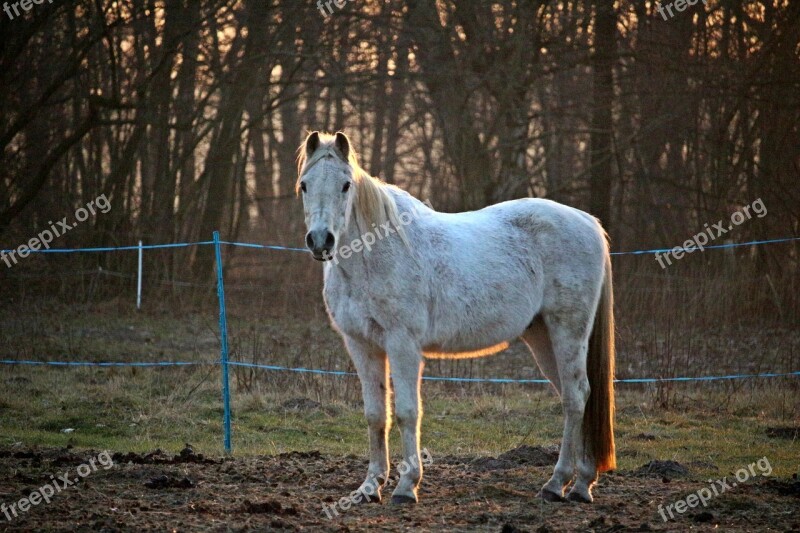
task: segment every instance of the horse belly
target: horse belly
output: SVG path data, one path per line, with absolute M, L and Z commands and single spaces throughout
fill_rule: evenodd
M 519 337 L 538 311 L 536 307 L 537 300 L 533 290 L 528 294 L 521 293 L 511 294 L 486 294 L 472 302 L 451 302 L 438 306 L 439 311 L 434 322 L 434 332 L 430 342 L 425 345 L 423 352 L 427 357 L 452 359 L 481 357 L 496 354 L 508 348 L 509 342 Z

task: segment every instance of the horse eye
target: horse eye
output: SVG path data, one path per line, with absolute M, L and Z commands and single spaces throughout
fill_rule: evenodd
M 343 186 L 342 192 L 344 193 L 348 191 L 350 188 L 351 183 L 350 182 L 346 182 Z
M 301 182 L 300 187 L 302 192 L 305 193 L 307 192 L 307 190 L 305 182 Z

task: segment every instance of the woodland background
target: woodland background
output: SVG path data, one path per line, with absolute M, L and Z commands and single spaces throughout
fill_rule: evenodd
M 19 19 L 0 18 L 0 243 L 12 249 L 103 193 L 112 201 L 112 210 L 82 223 L 51 246 L 109 246 L 209 240 L 214 229 L 226 239 L 302 247 L 304 233 L 301 204 L 294 194 L 297 148 L 309 130 L 347 131 L 369 173 L 405 188 L 444 211 L 465 210 L 524 196 L 547 197 L 592 212 L 608 227 L 614 250 L 678 246 L 703 228 L 761 197 L 769 215 L 745 223 L 726 235 L 735 242 L 800 235 L 800 2 L 777 0 L 701 2 L 665 21 L 654 2 L 585 0 L 542 1 L 356 0 L 326 16 L 312 1 L 208 0 L 56 0 L 36 6 Z M 744 302 L 764 317 L 797 316 L 798 242 L 699 254 L 663 274 L 651 256 L 640 256 L 634 269 L 652 277 L 692 272 L 701 279 L 725 274 L 719 285 L 738 292 L 745 276 L 764 290 L 756 300 Z M 227 251 L 233 279 L 269 282 L 277 290 L 270 300 L 284 312 L 303 300 L 319 302 L 319 266 L 300 254 L 266 252 L 256 255 L 233 248 Z M 58 278 L 77 272 L 135 272 L 136 253 L 29 256 L 22 267 L 0 268 L 0 279 L 11 294 L 39 289 L 45 292 L 92 281 Z M 211 282 L 213 251 L 209 246 L 145 253 L 146 275 L 169 289 L 176 283 Z

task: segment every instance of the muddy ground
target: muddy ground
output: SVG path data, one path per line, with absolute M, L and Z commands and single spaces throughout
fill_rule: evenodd
M 158 451 L 148 454 L 113 454 L 114 465 L 107 469 L 95 458 L 96 471 L 78 470 L 99 452 L 69 449 L 42 449 L 0 448 L 0 499 L 12 520 L 0 513 L 0 530 L 80 530 L 107 531 L 130 530 L 223 531 L 268 530 L 347 531 L 378 530 L 547 532 L 552 531 L 765 531 L 800 531 L 800 480 L 756 477 L 714 498 L 705 509 L 700 505 L 665 523 L 657 510 L 709 485 L 705 478 L 692 474 L 696 467 L 669 462 L 651 463 L 633 471 L 620 471 L 604 475 L 595 491 L 595 504 L 545 503 L 534 497 L 555 463 L 555 449 L 524 446 L 495 457 L 433 457 L 420 490 L 420 503 L 414 506 L 394 506 L 387 503 L 355 506 L 329 520 L 322 508 L 356 489 L 366 471 L 366 460 L 358 457 L 334 457 L 312 452 L 241 458 L 207 458 L 188 447 L 175 456 Z M 79 472 L 86 474 L 79 482 L 65 488 L 51 498 L 14 517 L 8 506 L 67 473 L 74 480 Z

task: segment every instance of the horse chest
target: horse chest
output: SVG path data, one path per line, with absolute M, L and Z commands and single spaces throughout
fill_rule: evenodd
M 370 294 L 369 288 L 360 284 L 353 284 L 339 278 L 334 279 L 328 278 L 325 283 L 324 294 L 325 304 L 332 321 L 339 330 L 348 335 L 365 338 L 374 338 L 381 333 L 382 329 L 378 324 L 383 320 L 376 315 L 376 310 L 380 311 Z

